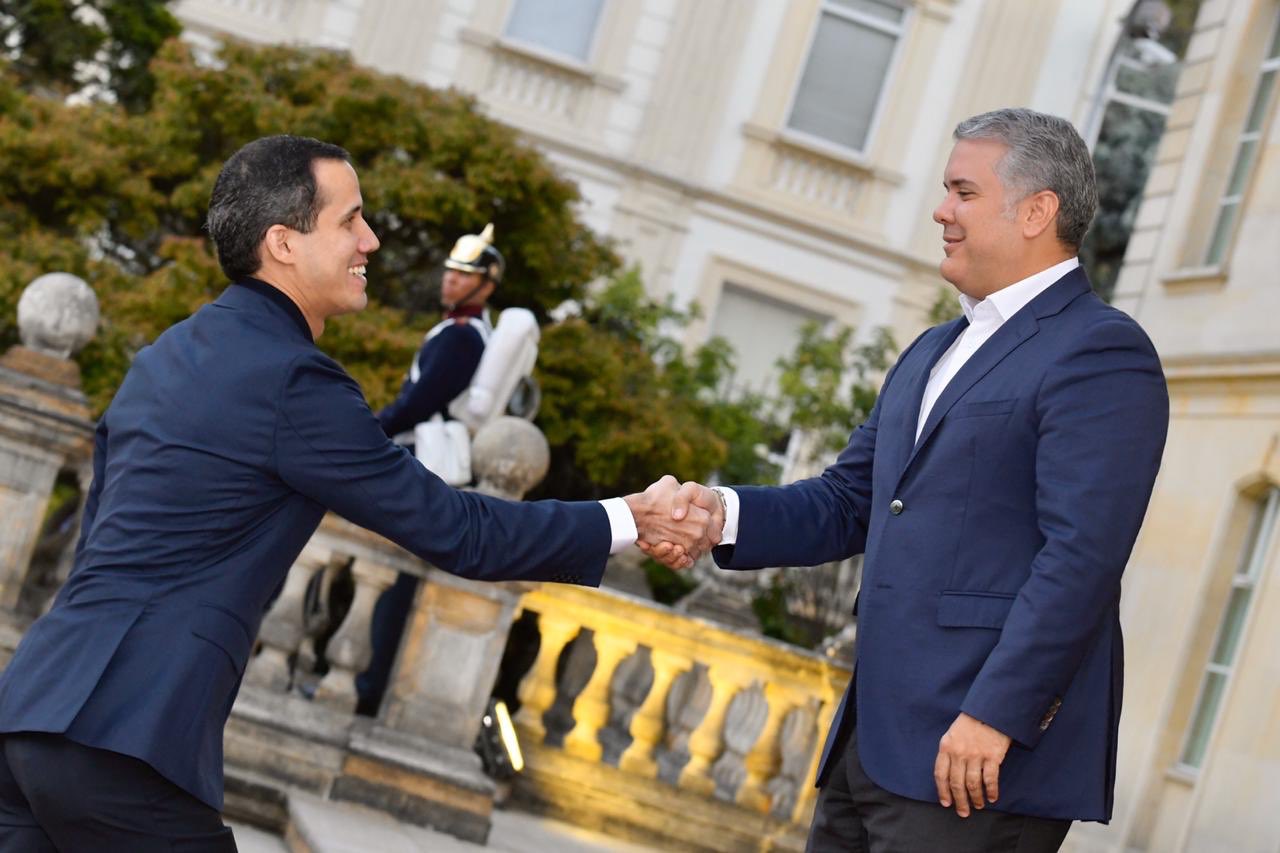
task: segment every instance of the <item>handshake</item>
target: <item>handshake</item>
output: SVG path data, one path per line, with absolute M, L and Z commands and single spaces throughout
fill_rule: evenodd
M 682 484 L 668 474 L 651 485 L 642 493 L 629 495 L 623 498 L 632 513 L 638 533 L 637 546 L 648 555 L 672 569 L 685 569 L 691 567 L 696 559 L 721 542 L 725 520 L 725 505 L 721 495 L 712 489 L 691 481 Z

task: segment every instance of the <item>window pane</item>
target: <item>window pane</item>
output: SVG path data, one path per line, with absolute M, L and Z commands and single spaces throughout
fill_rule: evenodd
M 733 347 L 735 354 L 735 373 L 732 380 L 732 390 L 736 392 L 748 391 L 770 393 L 774 392 L 778 372 L 776 364 L 779 359 L 791 355 L 801 338 L 801 331 L 806 323 L 824 321 L 826 317 L 799 306 L 780 301 L 726 282 L 719 300 L 711 330 L 712 335 L 722 337 Z
M 1246 186 L 1256 156 L 1258 144 L 1257 140 L 1246 140 L 1241 143 L 1237 151 L 1236 159 L 1232 169 L 1231 175 L 1224 193 L 1224 197 L 1232 197 L 1242 194 Z
M 830 0 L 833 4 L 853 10 L 894 23 L 901 22 L 905 11 L 900 5 L 889 0 Z
M 1231 235 L 1238 208 L 1238 203 L 1229 203 L 1222 206 L 1219 211 L 1205 257 L 1205 265 L 1216 265 L 1221 263 Z
M 1193 715 L 1192 725 L 1180 760 L 1182 764 L 1198 769 L 1202 763 L 1209 738 L 1216 720 L 1223 695 L 1226 677 L 1220 673 L 1207 672 L 1203 688 Z
M 1280 490 L 1272 489 L 1264 504 L 1259 505 L 1239 569 L 1239 574 L 1255 581 L 1260 577 L 1263 565 L 1270 551 L 1277 525 L 1277 518 L 1280 514 Z
M 896 41 L 895 37 L 828 14 L 823 13 L 797 93 L 789 122 L 790 127 L 860 151 L 865 145 L 870 123 L 883 86 Z
M 604 0 L 517 0 L 507 26 L 506 35 L 553 52 L 569 56 L 583 62 L 587 61 L 595 29 Z
M 1260 131 L 1268 111 L 1272 91 L 1274 87 L 1277 74 L 1276 70 L 1272 69 L 1265 72 L 1261 75 L 1250 110 L 1245 129 L 1246 133 Z
M 1276 28 L 1272 38 L 1271 46 L 1267 53 L 1267 58 L 1273 58 L 1280 57 L 1280 18 L 1278 18 Z
M 1224 617 L 1219 632 L 1212 659 L 1214 663 L 1229 667 L 1233 664 L 1244 624 L 1248 613 L 1253 591 L 1252 587 L 1233 587 Z

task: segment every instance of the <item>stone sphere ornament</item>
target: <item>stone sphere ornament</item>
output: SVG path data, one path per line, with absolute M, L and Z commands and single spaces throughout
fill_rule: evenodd
M 472 467 L 478 491 L 519 499 L 542 480 L 549 469 L 550 455 L 547 440 L 540 430 L 530 422 L 513 416 L 501 416 L 485 424 L 476 434 L 472 446 Z
M 88 343 L 95 335 L 100 317 L 97 297 L 85 281 L 69 273 L 55 272 L 39 276 L 25 288 L 19 300 L 17 309 L 19 330 L 23 344 L 30 349 L 60 358 L 68 358 Z

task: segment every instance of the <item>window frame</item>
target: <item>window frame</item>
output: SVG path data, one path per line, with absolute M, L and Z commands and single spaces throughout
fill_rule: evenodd
M 1199 256 L 1200 266 L 1209 269 L 1220 269 L 1225 267 L 1235 243 L 1239 228 L 1240 215 L 1259 160 L 1263 152 L 1269 116 L 1280 89 L 1280 53 L 1271 57 L 1264 56 L 1280 43 L 1280 13 L 1277 13 L 1268 37 L 1263 46 L 1264 55 L 1257 69 L 1246 105 L 1246 111 L 1240 132 L 1235 134 L 1231 161 L 1227 170 L 1222 191 L 1216 195 L 1212 219 L 1206 232 L 1206 242 Z M 1262 119 L 1257 130 L 1249 132 L 1248 123 L 1262 84 L 1262 79 L 1269 73 L 1275 74 L 1267 103 L 1262 105 Z M 1254 155 L 1244 175 L 1239 192 L 1231 193 L 1231 182 L 1240 163 L 1243 150 L 1251 141 L 1254 145 Z M 1217 257 L 1213 257 L 1219 230 L 1222 226 L 1227 208 L 1233 208 L 1232 219 L 1228 224 L 1228 230 L 1221 240 Z
M 582 58 L 550 49 L 545 46 L 509 33 L 510 24 L 517 8 L 523 0 L 510 0 L 499 33 L 498 40 L 549 62 L 585 71 L 593 69 L 601 39 L 602 24 L 610 4 L 610 0 L 600 0 L 600 8 L 595 20 L 585 57 Z
M 864 161 L 867 157 L 874 141 L 888 101 L 886 94 L 896 82 L 904 45 L 913 22 L 913 4 L 904 0 L 890 0 L 902 9 L 902 19 L 895 25 L 867 13 L 839 5 L 838 0 L 820 0 L 810 25 L 802 61 L 796 72 L 781 123 L 780 134 L 784 139 L 791 139 L 813 149 L 829 152 L 838 157 Z M 896 36 L 894 47 L 885 69 L 884 79 L 869 120 L 863 146 L 856 148 L 792 127 L 790 122 L 824 14 L 828 14 L 888 35 Z
M 1254 514 L 1226 594 L 1201 673 L 1195 699 L 1190 709 L 1172 772 L 1191 781 L 1198 777 L 1211 753 L 1213 744 L 1237 669 L 1238 660 L 1249 633 L 1260 588 L 1264 579 L 1267 566 L 1280 540 L 1280 486 L 1269 483 L 1264 493 L 1252 500 Z M 1193 764 L 1186 761 L 1203 707 L 1211 673 L 1223 679 L 1218 701 L 1207 724 L 1207 730 L 1197 763 Z M 1239 589 L 1249 589 L 1249 597 L 1239 621 L 1239 627 L 1230 661 L 1224 664 L 1215 662 L 1214 656 L 1225 635 L 1234 594 Z

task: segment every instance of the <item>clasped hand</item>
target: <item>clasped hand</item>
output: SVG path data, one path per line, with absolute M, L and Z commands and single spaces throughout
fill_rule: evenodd
M 720 542 L 725 519 L 723 506 L 718 495 L 708 488 L 692 482 L 682 484 L 668 474 L 651 485 L 642 493 L 629 495 L 624 498 L 635 519 L 638 535 L 637 545 L 640 549 L 668 567 L 675 569 L 689 568 L 693 562 Z

